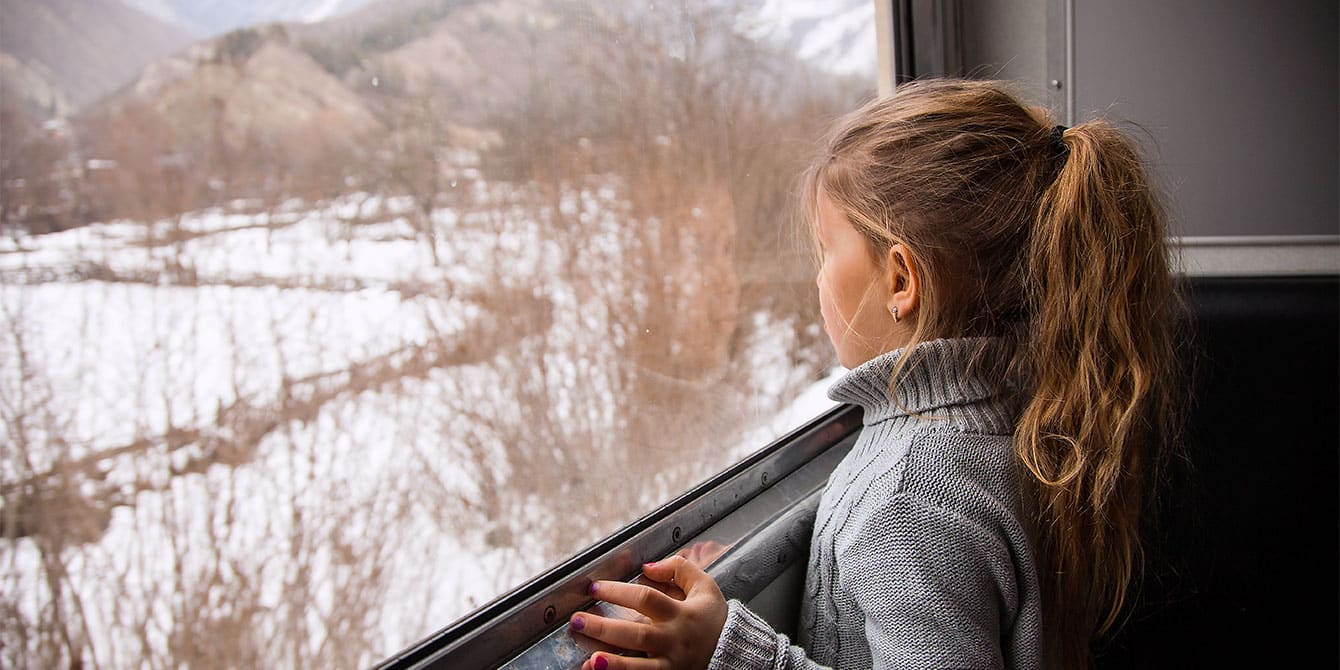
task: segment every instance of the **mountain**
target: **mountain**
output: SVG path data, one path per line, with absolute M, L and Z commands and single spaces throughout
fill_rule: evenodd
M 808 4 L 770 0 L 746 0 L 709 11 L 599 0 L 284 0 L 266 6 L 267 17 L 286 13 L 307 16 L 362 4 L 353 11 L 314 23 L 275 23 L 236 29 L 152 62 L 92 114 L 107 119 L 124 111 L 151 114 L 178 137 L 201 147 L 222 141 L 239 151 L 258 142 L 271 147 L 295 140 L 309 147 L 316 138 L 352 137 L 399 127 L 426 114 L 452 133 L 480 136 L 497 130 L 498 114 L 525 104 L 559 106 L 539 113 L 551 121 L 601 96 L 621 95 L 617 82 L 626 77 L 673 76 L 670 72 L 648 73 L 646 67 L 668 68 L 648 60 L 650 50 L 695 48 L 700 68 L 731 68 L 730 35 L 772 43 L 771 69 L 789 73 L 777 81 L 795 80 L 803 71 L 848 74 L 874 81 L 873 8 L 864 0 L 837 0 L 820 10 Z M 232 20 L 263 7 L 260 3 L 171 0 L 132 0 L 168 8 L 192 6 L 202 16 L 223 4 L 233 6 Z M 602 69 L 586 90 L 566 82 Z M 692 20 L 714 20 L 718 16 L 743 18 L 693 29 Z M 563 122 L 589 125 L 597 121 L 588 116 Z M 608 105 L 595 104 L 595 114 L 604 114 Z M 631 38 L 629 52 L 619 42 Z
M 42 0 L 0 0 L 0 88 L 10 103 L 21 99 L 23 107 L 40 116 L 69 115 L 125 83 L 150 61 L 185 47 L 200 36 L 218 35 L 240 27 L 287 21 L 299 40 L 341 50 L 341 41 L 352 49 L 385 52 L 418 43 L 386 61 L 420 82 L 432 79 L 449 83 L 459 92 L 478 85 L 492 90 L 517 83 L 506 79 L 515 67 L 489 68 L 487 58 L 514 60 L 516 51 L 498 47 L 498 37 L 472 32 L 471 28 L 503 26 L 510 33 L 522 14 L 531 14 L 545 21 L 565 12 L 563 3 L 475 2 L 468 0 Z M 868 0 L 835 0 L 823 3 L 804 3 L 785 0 L 748 0 L 735 5 L 746 10 L 738 28 L 749 36 L 785 47 L 798 57 L 828 71 L 874 77 L 874 29 Z M 470 6 L 483 23 L 466 19 L 449 20 L 458 10 Z M 474 62 L 465 74 L 449 72 L 462 58 Z M 327 70 L 342 71 L 327 60 Z
M 338 138 L 350 139 L 397 125 L 405 113 L 421 113 L 417 101 L 460 101 L 447 105 L 455 111 L 462 107 L 479 108 L 511 95 L 522 86 L 517 74 L 526 72 L 525 58 L 510 47 L 520 40 L 526 19 L 543 15 L 542 0 L 506 0 L 478 4 L 465 0 L 392 0 L 353 14 L 314 24 L 275 23 L 235 29 L 148 64 L 136 77 L 86 115 L 93 121 L 105 121 L 126 112 L 139 116 L 151 115 L 176 137 L 200 146 L 222 140 L 236 150 L 259 142 L 270 147 L 290 143 L 309 146 Z M 506 39 L 499 39 L 498 30 L 507 31 Z
M 129 84 L 84 115 L 91 121 L 113 118 L 125 112 L 157 119 L 163 131 L 196 148 L 222 141 L 236 149 L 248 146 L 290 146 L 354 137 L 381 126 L 361 96 L 330 73 L 291 40 L 285 26 L 274 24 L 260 28 L 242 28 L 153 62 Z
M 488 112 L 514 103 L 527 88 L 532 77 L 560 76 L 566 54 L 572 47 L 570 20 L 582 3 L 571 3 L 568 7 L 546 0 L 398 0 L 391 0 L 321 24 L 297 27 L 295 33 L 318 59 L 357 89 L 372 77 L 382 79 L 381 96 L 430 97 L 450 108 L 457 119 L 470 124 L 484 123 Z
M 315 23 L 340 15 L 370 4 L 374 0 L 125 0 L 137 8 L 162 20 L 188 26 L 202 36 L 218 35 L 236 28 L 279 22 Z
M 191 43 L 196 37 L 183 27 L 164 22 L 115 0 L 0 0 L 0 91 L 9 103 L 16 103 L 40 117 L 69 115 L 116 88 L 136 74 L 146 63 Z

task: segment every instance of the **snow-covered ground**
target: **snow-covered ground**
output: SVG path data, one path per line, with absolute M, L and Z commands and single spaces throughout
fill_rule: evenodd
M 831 407 L 811 365 L 798 364 L 796 328 L 763 312 L 748 315 L 748 336 L 728 382 L 697 382 L 705 406 L 729 402 L 741 432 L 694 456 L 691 469 L 621 476 L 654 481 L 613 514 L 564 514 L 603 483 L 579 478 L 609 458 L 615 473 L 658 447 L 624 443 L 614 403 L 619 382 L 611 357 L 609 296 L 563 280 L 564 253 L 543 223 L 512 207 L 433 212 L 438 263 L 408 218 L 409 203 L 354 195 L 323 205 L 289 204 L 272 213 L 225 209 L 191 213 L 174 224 L 106 223 L 41 237 L 0 240 L 0 404 L 7 442 L 0 468 L 4 483 L 27 482 L 28 497 L 5 497 L 33 517 L 31 535 L 0 543 L 0 594 L 34 630 L 51 617 L 75 618 L 97 663 L 109 667 L 154 666 L 157 659 L 226 658 L 234 665 L 366 665 L 441 627 L 664 500 L 679 490 Z M 635 269 L 618 268 L 619 204 L 608 189 L 571 195 L 563 205 L 582 222 L 586 281 L 595 284 Z M 90 510 L 63 518 L 54 494 L 66 485 Z M 75 542 L 73 522 L 92 527 Z M 52 574 L 64 593 L 53 598 Z

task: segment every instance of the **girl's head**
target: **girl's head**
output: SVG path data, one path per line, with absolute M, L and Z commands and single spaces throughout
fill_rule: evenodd
M 1045 614 L 1067 667 L 1079 662 L 1091 634 L 1113 624 L 1138 561 L 1136 526 L 1145 463 L 1154 459 L 1159 427 L 1170 417 L 1174 292 L 1164 240 L 1164 219 L 1135 148 L 1112 125 L 1098 120 L 1063 130 L 1042 111 L 1024 105 L 997 81 L 929 80 L 901 85 L 892 97 L 876 100 L 839 121 L 806 176 L 803 193 L 822 258 L 818 276 L 825 326 L 843 364 L 850 367 L 886 351 L 935 338 L 991 335 L 1003 354 L 990 360 L 1025 396 L 1015 435 L 1016 452 L 1035 493 Z
M 1030 247 L 1048 241 L 1041 221 L 1044 202 L 1064 165 L 1088 161 L 1087 155 L 1115 133 L 1103 122 L 1082 125 L 1059 134 L 1045 112 L 1025 106 L 996 81 L 930 80 L 901 85 L 894 96 L 874 101 L 840 120 L 828 137 L 822 154 L 806 174 L 803 192 L 812 230 L 824 251 L 824 232 L 846 231 L 846 223 L 865 240 L 870 261 L 882 281 L 873 282 L 857 314 L 831 314 L 840 321 L 828 324 L 840 353 L 845 339 L 886 351 L 906 343 L 941 337 L 1005 335 L 1030 316 Z M 920 281 L 915 301 L 900 308 L 897 326 L 892 319 L 893 295 L 910 274 Z M 1153 216 L 1137 231 L 1122 231 L 1121 236 L 1140 235 L 1143 243 L 1162 241 L 1161 217 Z M 1118 158 L 1140 167 L 1135 152 L 1126 150 Z M 889 318 L 880 323 L 866 313 L 876 307 Z M 889 332 L 869 332 L 867 325 L 884 325 Z

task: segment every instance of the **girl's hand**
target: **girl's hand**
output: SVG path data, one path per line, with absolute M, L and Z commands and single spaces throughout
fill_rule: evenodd
M 648 618 L 649 622 L 637 622 L 608 618 L 585 612 L 575 613 L 570 620 L 571 629 L 612 646 L 645 654 L 646 658 L 624 656 L 602 651 L 594 654 L 582 665 L 583 670 L 674 670 L 707 668 L 727 616 L 728 606 L 718 586 L 711 577 L 683 557 L 675 556 L 659 562 L 644 564 L 643 574 L 655 582 L 670 582 L 684 591 L 686 597 L 680 601 L 650 586 L 612 581 L 592 582 L 591 592 L 595 598 L 635 610 Z

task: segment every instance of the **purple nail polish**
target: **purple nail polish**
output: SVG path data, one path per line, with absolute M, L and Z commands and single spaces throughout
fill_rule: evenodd
M 597 656 L 593 663 L 593 667 L 597 670 L 606 670 L 608 666 L 608 660 L 603 656 Z
M 594 595 L 597 591 L 598 586 L 596 582 L 592 582 L 589 587 L 588 590 L 589 593 Z
M 578 616 L 572 619 L 570 623 L 571 628 L 576 631 L 581 631 L 585 627 L 585 623 L 584 617 Z

